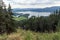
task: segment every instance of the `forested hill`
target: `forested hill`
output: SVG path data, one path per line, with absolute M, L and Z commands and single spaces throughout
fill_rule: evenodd
M 60 9 L 60 6 L 53 6 L 55 7 L 51 7 L 41 8 L 16 8 L 12 9 L 13 12 L 17 12 L 26 11 L 38 12 L 52 12 L 58 9 Z

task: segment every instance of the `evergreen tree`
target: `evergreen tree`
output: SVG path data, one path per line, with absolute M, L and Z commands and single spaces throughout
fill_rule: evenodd
M 4 32 L 9 33 L 10 33 L 14 31 L 15 31 L 15 27 L 14 24 L 15 26 L 14 21 L 12 18 L 12 13 L 13 15 L 11 8 L 10 3 L 7 11 L 6 7 L 5 6 L 3 10 L 3 7 L 0 7 L 0 33 L 6 33 Z
M 6 26 L 7 33 L 9 33 L 15 31 L 14 20 L 12 18 L 12 13 L 13 15 L 10 4 L 9 5 L 7 15 Z

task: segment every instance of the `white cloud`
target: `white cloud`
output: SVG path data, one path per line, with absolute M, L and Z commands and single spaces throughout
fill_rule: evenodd
M 54 6 L 60 6 L 60 0 L 4 0 L 5 3 L 8 7 L 9 2 L 11 4 L 12 8 L 41 8 Z

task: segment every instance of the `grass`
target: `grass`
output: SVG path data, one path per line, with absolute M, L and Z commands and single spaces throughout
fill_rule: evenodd
M 17 32 L 13 33 L 12 33 L 9 35 L 6 34 L 0 35 L 0 40 L 60 40 L 60 32 L 52 33 L 45 33 L 33 32 L 28 30 L 28 31 L 20 29 L 17 29 Z
M 27 19 L 27 18 L 23 16 L 19 17 L 15 17 L 15 15 L 13 19 L 17 21 L 19 21 Z

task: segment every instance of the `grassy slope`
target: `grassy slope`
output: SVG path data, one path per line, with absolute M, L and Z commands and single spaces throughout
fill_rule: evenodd
M 15 15 L 13 19 L 19 21 L 26 19 L 28 18 L 22 16 L 20 17 L 15 17 Z
M 60 40 L 60 32 L 52 33 L 42 33 L 36 32 L 38 33 L 35 32 L 22 30 L 23 29 L 18 29 L 17 31 L 18 32 L 12 33 L 9 35 L 3 34 L 5 35 L 0 35 L 0 40 Z

